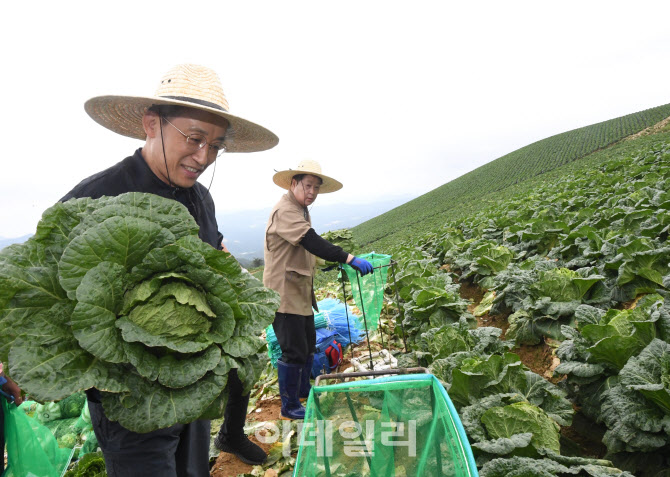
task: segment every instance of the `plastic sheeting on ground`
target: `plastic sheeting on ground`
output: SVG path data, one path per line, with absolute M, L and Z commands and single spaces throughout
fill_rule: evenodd
M 365 339 L 365 332 L 361 317 L 354 314 L 349 306 L 345 306 L 342 302 L 333 298 L 327 298 L 317 303 L 320 311 L 314 315 L 318 343 L 320 337 L 328 336 L 332 333 L 326 333 L 325 330 L 330 332 L 334 331 L 341 337 L 338 340 L 343 347 L 349 346 L 350 342 L 359 343 Z M 281 358 L 282 352 L 271 324 L 266 329 L 266 339 L 268 346 L 268 354 L 274 367 L 277 367 L 276 361 Z

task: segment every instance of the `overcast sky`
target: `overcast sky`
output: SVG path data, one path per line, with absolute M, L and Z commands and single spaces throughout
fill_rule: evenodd
M 199 63 L 217 70 L 233 114 L 263 125 L 280 136 L 279 146 L 262 153 L 224 155 L 220 158 L 212 191 L 219 212 L 271 207 L 283 192 L 271 180 L 274 170 L 294 168 L 302 158 L 319 160 L 324 172 L 345 184 L 340 192 L 319 196 L 313 215 L 321 204 L 370 202 L 393 196 L 418 196 L 504 154 L 551 135 L 670 102 L 670 1 L 478 1 L 275 1 L 134 1 L 103 2 L 4 2 L 0 35 L 4 60 L 0 80 L 4 108 L 0 120 L 4 165 L 0 180 L 0 237 L 15 237 L 34 232 L 41 213 L 85 177 L 110 166 L 134 152 L 143 142 L 111 133 L 89 118 L 82 106 L 89 97 L 108 94 L 153 95 L 163 74 L 178 63 Z

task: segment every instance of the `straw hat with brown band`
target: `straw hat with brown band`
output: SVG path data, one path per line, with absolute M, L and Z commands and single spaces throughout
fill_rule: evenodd
M 175 67 L 163 76 L 154 96 L 139 97 L 135 96 L 100 96 L 92 98 L 85 103 L 85 111 L 99 124 L 121 135 L 144 140 L 146 136 L 142 123 L 142 118 L 147 109 L 154 105 L 168 105 L 181 106 L 203 110 L 225 118 L 230 124 L 224 142 L 227 152 L 251 152 L 267 150 L 275 146 L 279 141 L 276 135 L 263 127 L 229 113 L 229 107 L 218 76 L 213 70 L 202 66 L 190 64 L 183 64 Z
M 321 167 L 318 162 L 311 160 L 302 160 L 296 169 L 292 169 L 276 172 L 273 177 L 274 183 L 283 188 L 289 190 L 291 185 L 291 180 L 295 175 L 304 174 L 309 174 L 321 178 L 323 181 L 320 188 L 319 193 L 327 193 L 336 191 L 342 188 L 343 186 L 340 182 L 332 178 L 321 173 Z

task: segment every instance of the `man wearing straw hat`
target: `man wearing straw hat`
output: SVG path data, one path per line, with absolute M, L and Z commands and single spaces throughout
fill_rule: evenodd
M 312 227 L 308 206 L 313 204 L 319 193 L 329 193 L 342 189 L 342 184 L 321 172 L 321 167 L 316 161 L 306 160 L 300 163 L 296 169 L 277 172 L 273 178 L 274 183 L 287 190 L 271 212 L 266 229 L 264 253 L 265 265 L 263 281 L 265 286 L 280 293 L 280 307 L 276 313 L 273 328 L 283 354 L 278 361 L 278 377 L 281 400 L 281 417 L 285 419 L 303 419 L 306 412 L 299 399 L 308 396 L 310 389 L 310 377 L 316 341 L 313 308 L 318 310 L 313 289 L 313 280 L 315 269 L 315 256 L 331 262 L 347 263 L 364 275 L 372 271 L 372 266 L 368 261 L 354 256 L 319 236 Z
M 162 78 L 155 95 L 150 97 L 100 96 L 86 102 L 85 110 L 97 123 L 119 134 L 146 141 L 144 146 L 114 166 L 84 180 L 64 197 L 63 201 L 71 198 L 113 196 L 128 192 L 146 192 L 175 200 L 185 205 L 200 227 L 199 236 L 205 242 L 221 250 L 223 237 L 217 227 L 214 204 L 208 189 L 197 182 L 198 177 L 224 152 L 252 152 L 270 149 L 278 143 L 278 137 L 265 128 L 231 114 L 218 77 L 214 71 L 203 66 L 185 64 L 175 67 Z M 96 436 L 104 455 L 108 476 L 209 476 L 210 422 L 200 420 L 142 434 L 133 432 L 107 418 L 101 404 L 99 391 L 93 388 L 87 391 L 90 412 Z M 267 456 L 261 448 L 249 441 L 243 430 L 249 397 L 242 395 L 242 385 L 234 368 L 229 375 L 229 398 L 225 413 L 225 422 L 214 443 L 223 451 L 234 453 L 244 462 L 257 464 L 264 462 Z

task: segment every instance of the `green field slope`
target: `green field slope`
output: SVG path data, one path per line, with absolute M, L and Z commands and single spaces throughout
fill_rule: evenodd
M 424 195 L 360 225 L 353 229 L 355 239 L 367 249 L 381 251 L 386 250 L 405 240 L 422 232 L 441 225 L 447 220 L 464 217 L 478 211 L 491 202 L 500 200 L 501 196 L 509 195 L 509 189 L 540 177 L 551 171 L 586 157 L 594 152 L 607 147 L 643 130 L 670 116 L 670 104 L 660 106 L 559 134 L 531 144 L 490 162 Z

